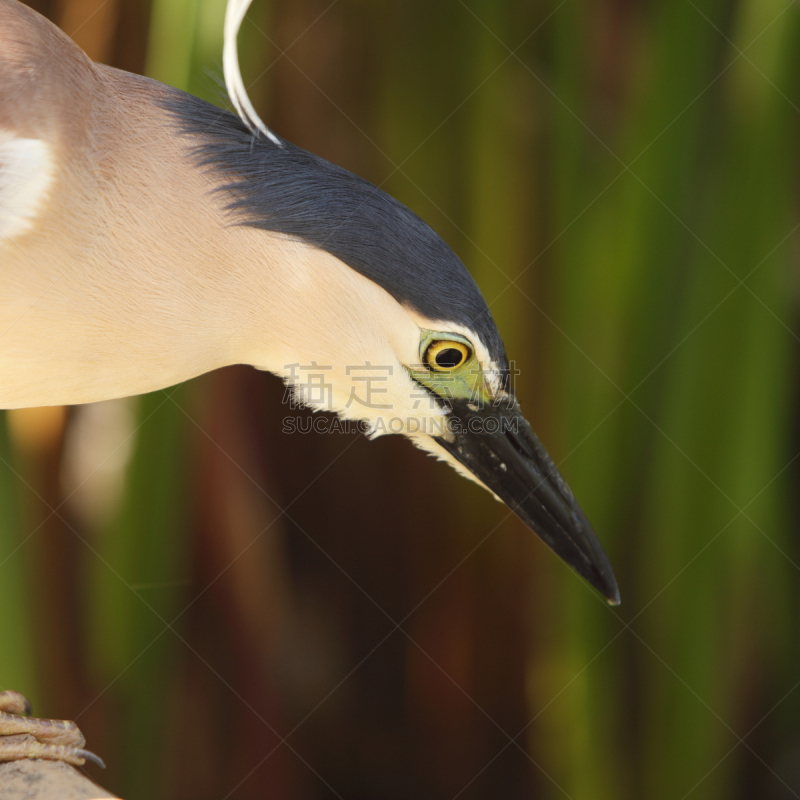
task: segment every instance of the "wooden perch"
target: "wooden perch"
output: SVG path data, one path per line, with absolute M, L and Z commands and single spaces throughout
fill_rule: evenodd
M 0 763 L 0 800 L 94 800 L 98 798 L 113 798 L 116 797 L 90 780 L 77 769 L 63 762 L 25 759 Z

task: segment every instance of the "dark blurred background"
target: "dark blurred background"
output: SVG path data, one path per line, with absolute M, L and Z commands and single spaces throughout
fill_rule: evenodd
M 256 0 L 240 36 L 244 77 L 262 117 L 282 136 L 382 185 L 428 221 L 458 251 L 484 291 L 518 370 L 516 389 L 524 409 L 592 520 L 617 572 L 624 605 L 613 610 L 489 495 L 396 437 L 281 433 L 288 406 L 279 380 L 242 366 L 225 369 L 169 391 L 91 406 L 6 413 L 0 448 L 0 685 L 28 693 L 40 715 L 75 717 L 110 768 L 92 775 L 126 799 L 419 800 L 550 798 L 600 800 L 800 797 L 800 699 L 797 370 L 798 358 L 798 5 L 786 0 Z M 224 105 L 219 85 L 223 0 L 42 0 L 33 3 L 99 61 L 154 77 Z

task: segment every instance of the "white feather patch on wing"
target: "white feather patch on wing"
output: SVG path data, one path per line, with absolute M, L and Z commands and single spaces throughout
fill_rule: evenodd
M 228 0 L 225 16 L 223 52 L 223 70 L 226 87 L 230 98 L 238 114 L 244 123 L 254 132 L 258 130 L 268 137 L 273 143 L 281 147 L 283 143 L 263 122 L 252 105 L 243 82 L 239 64 L 237 38 L 241 25 L 252 0 Z
M 45 198 L 53 178 L 53 161 L 49 147 L 43 140 L 20 138 L 0 130 L 0 245 L 6 240 L 30 230 Z

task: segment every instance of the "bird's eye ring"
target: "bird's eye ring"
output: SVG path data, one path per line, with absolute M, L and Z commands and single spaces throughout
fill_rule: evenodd
M 461 342 L 452 340 L 438 340 L 430 344 L 425 355 L 426 363 L 431 369 L 439 371 L 451 371 L 463 365 L 470 356 L 470 348 Z

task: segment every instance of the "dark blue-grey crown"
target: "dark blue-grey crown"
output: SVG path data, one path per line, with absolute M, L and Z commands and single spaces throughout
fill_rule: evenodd
M 450 320 L 476 332 L 502 370 L 506 368 L 504 347 L 488 307 L 475 282 L 455 253 L 423 220 L 385 192 L 360 177 L 286 141 L 281 148 L 261 135 L 252 133 L 237 116 L 176 89 L 166 93 L 163 106 L 174 115 L 180 133 L 192 137 L 191 152 L 198 165 L 215 173 L 223 181 L 218 189 L 231 197 L 227 206 L 239 223 L 294 237 L 330 253 L 389 292 L 399 302 L 432 319 Z

